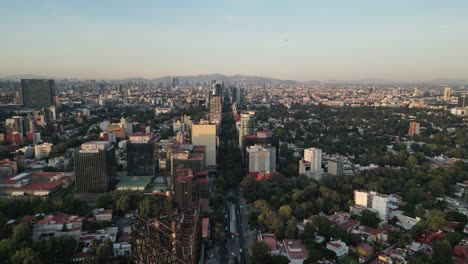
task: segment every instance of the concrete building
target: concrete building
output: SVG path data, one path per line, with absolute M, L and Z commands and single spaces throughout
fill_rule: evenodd
M 240 121 L 239 142 L 239 146 L 244 147 L 244 137 L 250 135 L 254 135 L 256 127 L 256 123 L 255 112 L 253 111 L 245 111 L 247 112 L 242 112 L 240 116 Z
M 55 237 L 69 236 L 76 240 L 78 240 L 81 236 L 84 217 L 81 217 L 70 215 L 64 213 L 55 214 L 49 215 L 38 221 L 33 225 L 32 238 L 33 241 L 37 241 L 41 239 Z
M 42 143 L 44 144 L 36 145 L 34 146 L 35 158 L 38 159 L 47 158 L 52 150 L 53 148 L 53 144 L 51 143 Z
M 216 125 L 210 125 L 192 125 L 192 144 L 197 145 L 202 145 L 206 146 L 205 167 L 215 167 L 217 163 L 216 162 L 217 141 L 216 130 Z
M 323 171 L 322 168 L 322 150 L 317 148 L 307 148 L 309 149 L 304 149 L 304 160 L 308 162 L 310 162 L 310 172 L 313 177 L 320 179 Z
M 335 176 L 339 176 L 343 175 L 344 170 L 343 167 L 343 163 L 341 159 L 329 159 L 328 162 L 328 175 Z
M 209 120 L 210 124 L 212 124 L 219 125 L 221 121 L 222 109 L 222 99 L 221 95 L 210 95 L 209 100 Z
M 274 172 L 276 169 L 276 148 L 270 145 L 255 145 L 247 147 L 248 158 L 249 162 L 249 173 L 258 172 Z
M 347 255 L 348 255 L 349 248 L 348 247 L 345 243 L 340 240 L 335 240 L 327 242 L 326 247 L 328 249 L 334 252 L 338 258 L 341 258 Z
M 386 195 L 380 194 L 376 192 L 370 192 L 355 190 L 354 193 L 354 201 L 356 205 L 362 206 L 373 209 L 378 215 L 380 219 L 384 220 L 388 220 L 390 201 L 389 197 Z
M 443 100 L 446 102 L 449 102 L 451 99 L 452 92 L 450 87 L 445 87 L 444 90 Z

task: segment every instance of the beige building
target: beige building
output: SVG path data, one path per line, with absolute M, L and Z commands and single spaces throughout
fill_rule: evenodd
M 216 166 L 216 147 L 217 143 L 216 130 L 216 125 L 211 125 L 205 124 L 207 125 L 192 125 L 192 145 L 202 145 L 206 146 L 205 166 L 209 167 L 212 166 Z
M 53 146 L 53 144 L 49 143 L 42 143 L 44 144 L 37 145 L 34 147 L 35 151 L 35 155 L 36 159 L 47 158 L 52 150 Z

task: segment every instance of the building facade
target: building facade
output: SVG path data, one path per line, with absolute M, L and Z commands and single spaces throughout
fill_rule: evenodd
M 156 140 L 149 134 L 133 134 L 135 135 L 130 135 L 126 145 L 127 153 L 127 171 L 128 175 L 135 176 L 154 176 L 157 170 L 158 158 L 158 150 Z
M 103 141 L 95 141 L 93 142 L 89 142 L 82 144 L 80 150 L 77 150 L 74 157 L 75 161 L 75 184 L 77 192 L 86 193 L 94 193 L 105 192 L 109 190 L 111 179 L 114 173 L 115 163 L 115 149 L 109 142 Z
M 216 129 L 216 125 L 211 125 L 207 124 L 205 125 L 192 125 L 192 144 L 197 145 L 202 145 L 206 146 L 205 165 L 207 167 L 213 167 L 217 165 L 216 160 L 217 142 Z
M 249 173 L 260 172 L 274 172 L 276 169 L 276 148 L 270 145 L 255 145 L 253 146 L 249 146 L 247 149 L 249 163 Z
M 256 121 L 255 112 L 253 111 L 245 111 L 247 112 L 242 112 L 240 116 L 240 122 L 241 122 L 239 134 L 239 146 L 244 147 L 244 137 L 248 135 L 254 135 L 255 133 L 256 125 Z
M 22 92 L 23 106 L 26 107 L 38 108 L 47 107 L 53 106 L 55 101 L 54 96 L 55 98 L 54 85 L 54 80 L 36 79 L 22 79 L 21 82 Z

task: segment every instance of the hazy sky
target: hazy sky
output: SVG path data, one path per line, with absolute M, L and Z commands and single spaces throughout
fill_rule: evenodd
M 35 74 L 58 77 L 99 78 L 156 77 L 167 75 L 185 75 L 215 73 L 270 76 L 278 78 L 304 80 L 386 78 L 396 80 L 428 80 L 441 78 L 468 79 L 468 0 L 430 0 L 393 0 L 389 1 L 333 0 L 314 1 L 273 0 L 185 1 L 180 0 L 148 1 L 104 1 L 100 0 L 84 1 L 40 1 L 2 0 L 0 20 L 0 76 L 15 74 Z

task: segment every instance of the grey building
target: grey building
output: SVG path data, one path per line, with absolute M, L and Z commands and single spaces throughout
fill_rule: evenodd
M 23 105 L 25 107 L 39 108 L 52 106 L 55 104 L 54 95 L 55 97 L 54 86 L 54 80 L 40 79 L 22 79 L 21 82 Z

